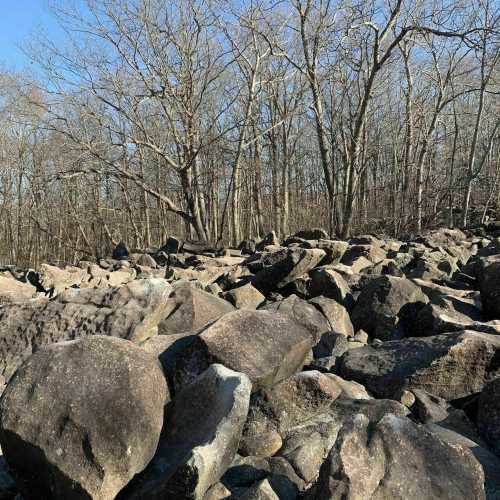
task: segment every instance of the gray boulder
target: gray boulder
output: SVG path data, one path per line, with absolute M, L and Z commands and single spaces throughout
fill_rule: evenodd
M 312 269 L 323 259 L 326 254 L 323 250 L 316 249 L 286 248 L 273 253 L 273 263 L 269 265 L 265 265 L 254 277 L 253 284 L 257 289 L 266 294 L 275 289 L 279 289 L 292 282 L 296 278 L 308 273 Z
M 481 270 L 479 279 L 481 298 L 485 314 L 492 319 L 500 319 L 500 260 L 495 260 L 484 266 Z
M 221 365 L 214 364 L 192 383 L 179 392 L 167 408 L 162 435 L 155 456 L 144 472 L 136 477 L 119 497 L 128 500 L 150 499 L 173 500 L 184 499 L 201 500 L 210 487 L 217 483 L 232 462 L 236 453 L 248 410 L 251 387 L 249 379 L 243 374 L 235 372 Z
M 380 276 L 369 281 L 362 289 L 352 313 L 352 320 L 356 329 L 364 329 L 370 336 L 383 340 L 391 340 L 403 338 L 408 335 L 413 319 L 421 307 L 428 302 L 428 298 L 419 287 L 407 279 L 390 276 Z
M 270 311 L 251 311 L 239 310 L 227 314 L 210 325 L 197 336 L 176 364 L 174 379 L 176 386 L 183 386 L 192 381 L 213 363 L 220 363 L 234 370 L 248 375 L 253 385 L 253 390 L 272 385 L 288 377 L 301 369 L 313 342 L 311 334 L 308 330 L 289 317 Z
M 71 340 L 92 335 L 106 335 L 124 338 L 138 343 L 157 333 L 157 325 L 170 307 L 167 298 L 171 288 L 168 283 L 160 279 L 137 280 L 121 287 L 106 289 L 67 289 L 52 300 L 41 299 L 27 303 L 6 305 L 0 308 L 0 374 L 8 379 L 22 362 L 41 346 L 64 340 Z
M 300 298 L 295 295 L 291 295 L 285 299 L 267 304 L 259 310 L 275 311 L 294 320 L 298 324 L 309 330 L 315 342 L 317 342 L 323 334 L 331 329 L 330 325 L 325 316 L 321 313 L 319 308 L 314 307 L 314 305 Z
M 324 500 L 347 498 L 369 500 L 401 499 L 408 500 L 459 500 L 463 499 L 474 500 L 485 499 L 484 482 L 484 474 L 482 468 L 468 448 L 450 445 L 408 419 L 387 414 L 378 423 L 371 423 L 369 419 L 362 415 L 358 415 L 345 425 L 321 470 L 315 500 Z
M 237 308 L 242 309 L 255 310 L 264 302 L 265 298 L 250 282 L 244 285 L 234 288 L 225 293 L 225 298 Z
M 495 374 L 497 369 L 496 354 L 500 347 L 500 337 L 472 331 L 464 331 L 421 338 L 412 338 L 369 345 L 348 351 L 342 356 L 340 374 L 344 378 L 360 382 L 370 391 L 379 397 L 391 397 L 402 389 L 423 389 L 432 394 L 449 401 L 470 395 L 481 391 L 487 380 Z
M 80 340 L 55 344 L 41 349 L 22 365 L 8 385 L 0 401 L 0 442 L 7 461 L 14 471 L 17 482 L 26 500 L 45 498 L 66 499 L 112 499 L 139 472 L 144 469 L 154 455 L 162 427 L 164 406 L 169 396 L 161 369 L 156 359 L 131 342 L 111 337 L 96 336 Z
M 167 335 L 178 334 L 188 332 L 195 332 L 229 312 L 236 310 L 229 302 L 197 288 L 188 282 L 181 281 L 174 284 L 167 301 L 167 309 L 168 313 L 160 322 L 158 326 L 158 334 L 163 335 Z
M 500 457 L 500 378 L 496 378 L 486 385 L 479 398 L 477 416 L 477 424 L 482 437 L 485 439 L 495 453 Z

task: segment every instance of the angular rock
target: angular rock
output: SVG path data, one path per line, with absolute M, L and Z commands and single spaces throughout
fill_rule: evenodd
M 311 299 L 309 302 L 313 305 L 325 316 L 328 321 L 331 331 L 347 336 L 354 336 L 354 329 L 349 315 L 345 307 L 336 301 L 322 296 Z
M 172 287 L 163 280 L 152 279 L 150 280 L 137 280 L 119 288 L 101 289 L 68 289 L 52 300 L 42 299 L 28 303 L 7 305 L 0 308 L 0 374 L 8 379 L 22 362 L 41 346 L 60 341 L 84 337 L 91 335 L 106 335 L 125 338 L 133 341 L 140 342 L 156 333 L 158 324 L 168 309 L 167 297 Z
M 348 243 L 344 241 L 338 240 L 321 239 L 317 240 L 307 241 L 300 245 L 304 248 L 315 248 L 320 249 L 325 251 L 326 255 L 320 263 L 322 265 L 337 264 L 340 262 L 348 247 Z
M 313 305 L 295 295 L 291 295 L 285 299 L 267 304 L 259 310 L 275 311 L 294 320 L 295 322 L 309 330 L 315 342 L 319 340 L 324 333 L 330 330 L 330 324 L 322 313 Z
M 346 352 L 341 359 L 340 375 L 344 378 L 360 382 L 371 392 L 379 397 L 391 397 L 402 389 L 423 389 L 432 394 L 448 401 L 464 397 L 481 391 L 487 380 L 498 371 L 497 352 L 500 348 L 500 337 L 468 330 L 460 332 L 450 333 L 423 338 L 412 338 L 369 345 Z
M 481 466 L 483 470 L 485 478 L 484 486 L 487 500 L 496 500 L 500 499 L 500 459 L 483 446 L 459 433 L 436 424 L 426 424 L 426 429 L 451 446 L 468 448 L 473 454 L 477 461 Z
M 274 289 L 279 289 L 291 282 L 296 278 L 308 273 L 312 269 L 323 259 L 326 254 L 323 250 L 315 249 L 287 248 L 274 253 L 273 264 L 266 266 L 256 274 L 253 281 L 253 285 L 265 295 Z
M 481 297 L 485 314 L 492 319 L 500 319 L 500 261 L 493 261 L 482 268 L 479 280 Z
M 500 378 L 496 378 L 486 385 L 479 398 L 477 417 L 477 425 L 482 437 L 485 439 L 495 453 L 500 457 Z
M 176 365 L 174 379 L 177 387 L 189 383 L 213 363 L 220 363 L 232 369 L 247 374 L 252 382 L 254 391 L 262 387 L 273 385 L 300 370 L 312 345 L 311 333 L 292 319 L 272 311 L 249 311 L 241 310 L 229 313 L 213 323 L 197 336 Z
M 345 306 L 347 310 L 350 310 L 353 302 L 351 291 L 347 283 L 340 273 L 332 269 L 324 268 L 317 268 L 310 272 L 311 281 L 310 286 L 310 293 L 312 298 L 322 296 L 332 299 Z
M 209 293 L 198 289 L 186 281 L 175 283 L 168 299 L 167 311 L 170 313 L 160 320 L 158 327 L 158 333 L 161 335 L 168 335 L 199 331 L 200 329 L 224 315 L 235 310 L 233 306 L 228 302 Z
M 371 280 L 363 287 L 352 313 L 352 320 L 356 329 L 363 329 L 372 337 L 387 340 L 399 339 L 408 335 L 412 321 L 419 310 L 429 300 L 420 288 L 407 279 L 388 276 L 383 276 Z
M 164 406 L 168 398 L 168 392 L 162 372 L 156 359 L 129 341 L 108 337 L 96 336 L 76 341 L 66 342 L 42 348 L 21 367 L 6 388 L 0 403 L 0 442 L 8 463 L 14 470 L 17 482 L 26 500 L 45 498 L 67 499 L 71 498 L 112 499 L 139 472 L 148 464 L 154 454 L 162 427 Z
M 460 500 L 485 500 L 484 475 L 482 468 L 468 448 L 449 445 L 434 435 L 405 418 L 387 415 L 377 423 L 370 423 L 369 419 L 358 414 L 351 422 L 345 425 L 320 472 L 319 485 L 315 499 L 320 500 L 347 498 L 369 500 L 397 499 L 414 500 Z
M 37 293 L 37 289 L 29 283 L 25 283 L 9 277 L 0 276 L 0 305 L 27 301 L 36 297 Z
M 239 497 L 240 500 L 280 500 L 278 496 L 273 489 L 267 478 L 255 484 Z
M 467 329 L 475 329 L 474 325 L 483 319 L 481 311 L 474 303 L 474 301 L 452 296 L 442 296 L 433 298 L 433 301 L 423 306 L 417 313 L 412 325 L 408 328 L 414 336 L 426 336 Z
M 240 309 L 255 310 L 264 302 L 265 298 L 250 282 L 242 286 L 232 289 L 225 294 L 225 296 L 236 308 Z
M 60 293 L 66 289 L 75 286 L 79 286 L 83 281 L 87 281 L 89 277 L 87 271 L 78 267 L 73 267 L 69 266 L 63 269 L 46 264 L 42 264 L 37 275 L 38 282 L 48 296 L 54 296 Z
M 137 476 L 119 498 L 130 500 L 148 499 L 155 500 L 201 499 L 211 486 L 217 483 L 234 459 L 248 410 L 251 387 L 249 379 L 243 374 L 235 372 L 221 365 L 213 364 L 192 383 L 177 394 L 171 404 L 167 407 L 162 435 L 155 456 L 143 473 Z

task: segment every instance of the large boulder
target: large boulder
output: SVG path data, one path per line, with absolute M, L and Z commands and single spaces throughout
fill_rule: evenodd
M 155 358 L 131 342 L 111 337 L 95 336 L 85 339 L 57 344 L 42 348 L 19 369 L 6 388 L 0 403 L 0 444 L 7 460 L 14 471 L 19 486 L 26 500 L 45 498 L 64 499 L 112 499 L 139 472 L 144 469 L 154 455 L 162 427 L 164 406 L 169 397 L 165 381 L 159 364 Z
M 425 305 L 419 310 L 410 327 L 412 334 L 416 336 L 425 336 L 434 335 L 446 332 L 457 331 L 467 329 L 476 329 L 475 324 L 480 323 L 483 318 L 480 308 L 476 306 L 475 302 L 469 299 L 461 298 L 450 295 L 442 295 L 432 298 L 432 301 Z
M 0 276 L 0 305 L 27 301 L 36 297 L 37 293 L 37 289 L 29 283 L 25 283 L 9 277 Z
M 371 422 L 368 418 L 362 415 L 357 415 L 345 425 L 321 470 L 315 500 L 325 500 L 347 498 L 369 500 L 401 499 L 410 500 L 463 500 L 478 500 L 485 499 L 484 482 L 484 474 L 481 466 L 467 447 L 449 445 L 422 427 L 415 424 L 407 418 L 387 415 L 376 423 Z
M 87 281 L 89 277 L 87 271 L 78 267 L 68 266 L 64 268 L 61 268 L 47 264 L 41 264 L 40 268 L 37 274 L 38 284 L 42 287 L 45 292 L 51 296 L 57 295 L 66 289 L 72 287 L 79 287 L 83 281 Z
M 203 499 L 204 495 L 211 486 L 217 483 L 232 462 L 236 453 L 248 410 L 251 387 L 249 379 L 243 374 L 235 372 L 220 365 L 216 364 L 209 367 L 203 374 L 177 394 L 171 404 L 167 408 L 162 436 L 154 458 L 143 473 L 138 476 L 127 488 L 119 498 L 130 500 L 149 499 L 154 500 Z
M 371 280 L 362 289 L 352 313 L 352 321 L 357 329 L 362 329 L 375 338 L 386 340 L 400 339 L 408 335 L 411 323 L 419 309 L 428 302 L 428 298 L 419 287 L 406 278 L 401 278 L 385 275 Z
M 212 363 L 220 363 L 234 370 L 248 375 L 253 385 L 253 390 L 272 385 L 300 370 L 313 343 L 312 335 L 307 329 L 288 317 L 271 311 L 252 311 L 240 310 L 227 314 L 210 325 L 196 337 L 176 364 L 174 379 L 177 386 L 182 386 L 192 381 Z
M 348 351 L 342 356 L 340 373 L 342 377 L 362 383 L 370 391 L 379 397 L 391 397 L 402 389 L 419 388 L 447 400 L 458 399 L 481 391 L 486 381 L 497 372 L 497 352 L 500 348 L 500 337 L 468 330 L 460 332 L 450 333 L 422 338 L 412 338 L 369 345 Z
M 326 318 L 329 324 L 331 331 L 344 335 L 347 337 L 354 336 L 354 329 L 349 315 L 345 307 L 336 301 L 322 296 L 311 299 L 309 302 L 317 308 Z
M 353 300 L 349 286 L 341 274 L 333 269 L 320 267 L 311 271 L 310 273 L 311 281 L 309 287 L 309 291 L 312 298 L 321 296 L 332 299 L 343 305 L 349 310 L 352 308 Z
M 312 269 L 324 258 L 326 254 L 323 250 L 316 249 L 286 248 L 274 253 L 271 264 L 263 267 L 255 276 L 252 284 L 265 295 L 274 289 L 280 289 L 297 278 L 307 273 Z
M 481 269 L 479 279 L 481 298 L 485 314 L 492 319 L 500 319 L 500 260 L 493 260 Z
M 106 289 L 68 289 L 52 300 L 43 299 L 27 303 L 6 305 L 0 308 L 0 374 L 8 378 L 22 362 L 41 346 L 55 342 L 74 339 L 91 335 L 106 335 L 120 337 L 139 342 L 155 334 L 160 320 L 165 316 L 170 305 L 167 300 L 171 287 L 166 281 L 158 279 L 134 281 L 122 287 Z
M 236 309 L 227 301 L 199 289 L 187 282 L 178 282 L 173 285 L 172 291 L 168 299 L 168 313 L 160 322 L 158 326 L 158 333 L 161 335 L 169 335 L 187 332 L 195 332 L 227 313 Z
M 321 239 L 317 240 L 307 240 L 300 245 L 304 248 L 315 248 L 319 249 L 324 250 L 326 254 L 321 263 L 322 265 L 335 264 L 339 263 L 348 247 L 348 243 L 344 241 L 338 240 Z
M 477 416 L 477 425 L 482 436 L 488 443 L 493 451 L 500 457 L 500 378 L 496 378 L 486 385 L 479 398 Z
M 322 334 L 330 330 L 330 325 L 325 316 L 313 305 L 295 295 L 291 295 L 285 299 L 267 304 L 260 309 L 262 310 L 275 311 L 294 320 L 297 323 L 303 326 L 311 332 L 315 342 L 318 341 Z
M 242 286 L 237 287 L 230 290 L 224 295 L 226 299 L 230 301 L 236 308 L 241 309 L 256 310 L 258 306 L 264 302 L 265 298 L 251 283 L 247 283 Z

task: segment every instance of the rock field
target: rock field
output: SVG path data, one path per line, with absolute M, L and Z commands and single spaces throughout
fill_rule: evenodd
M 468 231 L 441 228 L 406 241 L 365 234 L 346 241 L 331 239 L 322 229 L 306 229 L 281 241 L 271 232 L 262 241 L 245 240 L 235 250 L 171 237 L 162 248 L 133 253 L 121 242 L 109 258 L 63 267 L 45 264 L 34 270 L 0 266 L 0 448 L 0 500 L 223 500 L 427 500 L 500 500 L 500 232 L 484 228 Z

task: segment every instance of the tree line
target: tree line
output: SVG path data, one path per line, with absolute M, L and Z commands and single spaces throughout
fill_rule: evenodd
M 84 0 L 80 3 L 59 0 L 50 6 L 64 33 L 64 41 L 39 34 L 24 47 L 33 63 L 24 73 L 3 70 L 0 74 L 0 263 L 35 264 L 45 259 L 71 263 L 81 257 L 105 255 L 120 239 L 137 248 L 161 246 L 169 235 L 234 244 L 245 238 L 258 238 L 273 228 L 281 237 L 305 226 L 322 226 L 337 238 L 371 230 L 399 236 L 439 224 L 462 227 L 484 221 L 500 204 L 500 5 L 494 0 L 127 0 Z

